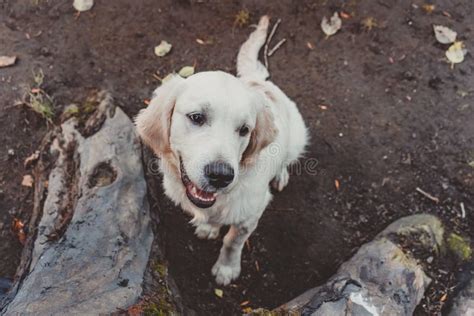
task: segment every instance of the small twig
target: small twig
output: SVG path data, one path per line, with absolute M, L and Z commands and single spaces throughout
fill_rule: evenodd
M 285 37 L 284 39 L 280 40 L 268 53 L 268 57 L 270 57 L 283 45 L 286 41 Z
M 281 19 L 278 19 L 274 25 L 267 39 L 267 41 L 264 48 L 264 60 L 265 66 L 268 70 L 268 47 L 278 27 L 281 22 Z
M 461 218 L 465 218 L 466 217 L 466 213 L 465 209 L 464 204 L 463 202 L 460 203 L 461 211 Z
M 416 191 L 420 193 L 429 199 L 435 202 L 435 203 L 439 203 L 439 198 L 435 197 L 428 193 L 422 190 L 422 189 L 418 187 L 417 186 Z

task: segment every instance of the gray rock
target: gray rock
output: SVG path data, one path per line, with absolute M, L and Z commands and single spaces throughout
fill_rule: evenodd
M 415 258 L 408 254 L 397 242 L 397 238 L 404 237 L 409 243 L 411 237 L 416 236 L 416 246 L 426 250 L 437 251 L 441 247 L 443 239 L 443 227 L 441 223 L 436 217 L 429 215 L 415 215 L 400 219 L 389 226 L 372 241 L 362 246 L 354 256 L 340 267 L 335 275 L 325 284 L 310 290 L 275 310 L 287 314 L 318 315 L 411 315 L 423 297 L 425 291 L 431 281 Z
M 82 131 L 76 130 L 77 120 L 71 119 L 62 124 L 62 131 L 51 144 L 51 152 L 58 156 L 49 177 L 48 195 L 44 203 L 43 212 L 33 250 L 28 274 L 24 278 L 12 300 L 3 311 L 3 315 L 30 314 L 108 314 L 126 308 L 135 303 L 142 291 L 142 284 L 153 236 L 150 225 L 149 210 L 146 193 L 147 189 L 142 167 L 141 146 L 132 122 L 119 108 L 115 108 L 106 94 L 99 94 L 98 110 L 86 123 Z

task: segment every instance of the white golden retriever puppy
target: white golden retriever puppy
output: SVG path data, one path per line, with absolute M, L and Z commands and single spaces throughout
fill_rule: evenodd
M 298 159 L 307 144 L 308 134 L 302 118 L 296 106 L 277 86 L 266 80 L 269 74 L 267 70 L 258 60 L 258 54 L 266 39 L 269 22 L 269 17 L 263 16 L 257 28 L 242 46 L 237 59 L 238 77 L 220 71 L 200 72 L 186 79 L 175 76 L 157 89 L 149 106 L 140 112 L 136 119 L 137 130 L 143 140 L 161 159 L 161 171 L 166 195 L 194 217 L 191 222 L 196 228 L 196 235 L 201 238 L 217 239 L 221 225 L 231 225 L 224 238 L 219 257 L 212 270 L 218 284 L 226 285 L 239 276 L 241 269 L 241 254 L 244 243 L 257 226 L 258 221 L 272 197 L 269 184 L 280 191 L 287 185 L 289 178 L 287 167 Z

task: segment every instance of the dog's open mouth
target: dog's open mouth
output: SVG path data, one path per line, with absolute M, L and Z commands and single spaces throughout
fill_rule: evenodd
M 208 208 L 212 206 L 216 201 L 217 194 L 214 192 L 210 192 L 203 190 L 199 188 L 191 181 L 187 175 L 183 163 L 180 157 L 180 165 L 181 179 L 186 189 L 186 193 L 188 198 L 193 204 L 200 208 Z

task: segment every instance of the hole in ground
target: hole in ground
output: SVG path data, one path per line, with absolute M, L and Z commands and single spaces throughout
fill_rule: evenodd
M 98 187 L 103 187 L 112 184 L 115 180 L 117 176 L 117 172 L 114 169 L 110 164 L 110 162 L 101 162 L 96 166 L 90 176 L 89 175 L 88 186 L 89 188 Z

